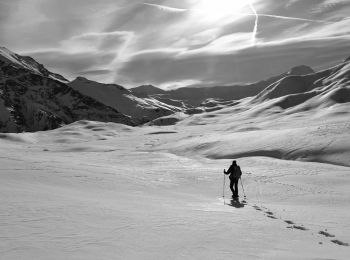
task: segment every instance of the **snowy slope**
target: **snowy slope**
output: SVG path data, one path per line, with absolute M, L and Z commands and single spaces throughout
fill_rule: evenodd
M 222 114 L 210 118 L 218 125 L 212 124 L 132 128 L 119 124 L 82 121 L 51 131 L 21 134 L 1 134 L 0 165 L 0 224 L 2 228 L 0 242 L 0 251 L 3 259 L 227 259 L 347 259 L 349 255 L 349 189 L 350 181 L 349 168 L 320 163 L 281 160 L 264 157 L 237 158 L 243 170 L 243 181 L 248 203 L 231 206 L 226 178 L 225 206 L 223 198 L 223 168 L 227 168 L 232 160 L 210 160 L 203 157 L 200 149 L 188 149 L 186 153 L 175 155 L 168 152 L 177 146 L 179 140 L 191 144 L 191 139 L 200 136 L 205 149 L 206 139 L 232 133 L 232 123 L 221 123 Z M 283 121 L 283 128 L 294 128 L 294 119 Z M 251 138 L 246 138 L 245 145 L 253 146 L 256 135 L 252 132 Z M 225 149 L 224 143 L 215 143 L 217 153 Z M 235 148 L 236 139 L 224 140 Z M 333 124 L 331 119 L 323 119 L 322 125 Z M 287 137 L 280 141 L 289 144 L 295 142 Z M 268 128 L 276 128 L 276 123 L 272 123 Z M 261 137 L 272 140 L 262 132 Z M 346 121 L 346 116 L 337 119 Z M 241 199 L 244 193 L 240 189 Z
M 89 80 L 82 77 L 77 78 L 68 85 L 83 94 L 91 97 L 107 105 L 116 109 L 124 114 L 131 116 L 132 118 L 146 122 L 159 117 L 168 115 L 181 110 L 181 109 L 175 106 L 168 105 L 152 98 L 140 98 L 135 96 L 128 90 L 119 85 L 111 84 L 104 84 Z
M 314 109 L 321 107 L 328 107 L 340 103 L 346 103 L 350 102 L 350 61 L 346 60 L 333 68 L 303 76 L 288 76 L 270 85 L 256 97 L 255 101 L 262 103 L 269 101 L 271 106 L 281 107 L 283 109 L 288 109 L 293 108 L 290 113 Z
M 206 100 L 199 109 L 203 113 L 191 115 L 180 113 L 156 119 L 144 127 L 132 127 L 122 124 L 97 122 L 82 120 L 50 131 L 14 134 L 0 134 L 0 254 L 3 259 L 223 259 L 269 259 L 273 260 L 326 259 L 348 260 L 350 251 L 350 199 L 350 103 L 348 98 L 349 74 L 349 59 L 334 68 L 300 77 L 287 75 L 271 84 L 257 96 L 234 101 Z M 243 171 L 244 193 L 240 186 L 240 203 L 234 203 L 229 199 L 228 178 L 224 179 L 223 170 L 228 168 L 232 160 L 236 158 Z M 0 100 L 1 118 L 11 118 L 12 112 L 5 99 Z M 36 84 L 31 93 L 37 101 L 42 91 Z M 66 87 L 65 93 L 72 93 L 73 89 Z M 127 91 L 113 84 L 120 91 Z M 16 81 L 15 88 L 21 89 Z
M 350 166 L 350 88 L 350 62 L 346 60 L 337 66 L 323 71 L 303 76 L 288 76 L 272 84 L 255 97 L 243 99 L 232 104 L 221 104 L 216 101 L 211 101 L 212 111 L 207 113 L 190 116 L 177 123 L 177 127 L 202 127 L 189 139 L 180 138 L 173 146 L 165 145 L 165 149 L 180 155 L 196 153 L 211 159 L 221 159 L 256 156 L 266 156 L 281 159 L 319 162 Z M 204 142 L 202 136 L 202 131 L 207 134 Z

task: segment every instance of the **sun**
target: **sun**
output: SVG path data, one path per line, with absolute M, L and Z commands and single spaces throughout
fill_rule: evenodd
M 204 16 L 206 20 L 211 21 L 221 20 L 231 16 L 236 16 L 243 12 L 246 8 L 249 8 L 249 1 L 245 0 L 200 0 L 195 3 L 194 9 L 196 10 Z

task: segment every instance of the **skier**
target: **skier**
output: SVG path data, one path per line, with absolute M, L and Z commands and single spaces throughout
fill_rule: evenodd
M 229 174 L 231 175 L 229 176 L 230 182 L 230 188 L 232 192 L 232 198 L 234 199 L 238 199 L 239 195 L 238 194 L 238 182 L 242 174 L 240 167 L 241 166 L 238 166 L 236 161 L 234 160 L 229 168 L 227 172 L 226 171 L 224 168 L 224 174 L 228 175 Z

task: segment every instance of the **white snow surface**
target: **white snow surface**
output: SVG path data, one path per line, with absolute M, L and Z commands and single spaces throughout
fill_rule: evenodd
M 55 130 L 44 132 L 0 135 L 0 259 L 350 259 L 350 224 L 350 173 L 349 169 L 350 125 L 348 104 L 341 104 L 316 111 L 280 116 L 271 112 L 256 117 L 253 111 L 242 111 L 235 107 L 187 117 L 177 124 L 168 126 L 147 126 L 134 128 L 119 124 L 80 121 Z M 225 204 L 223 197 L 223 169 L 229 167 L 232 159 L 236 158 L 243 171 L 243 181 L 247 204 L 230 206 L 228 181 L 226 177 Z M 245 198 L 240 188 L 240 200 Z

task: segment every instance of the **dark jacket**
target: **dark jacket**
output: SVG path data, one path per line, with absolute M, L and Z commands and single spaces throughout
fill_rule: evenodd
M 230 174 L 229 178 L 232 180 L 233 179 L 239 179 L 241 177 L 242 173 L 240 167 L 240 166 L 232 164 L 226 173 L 227 175 Z

